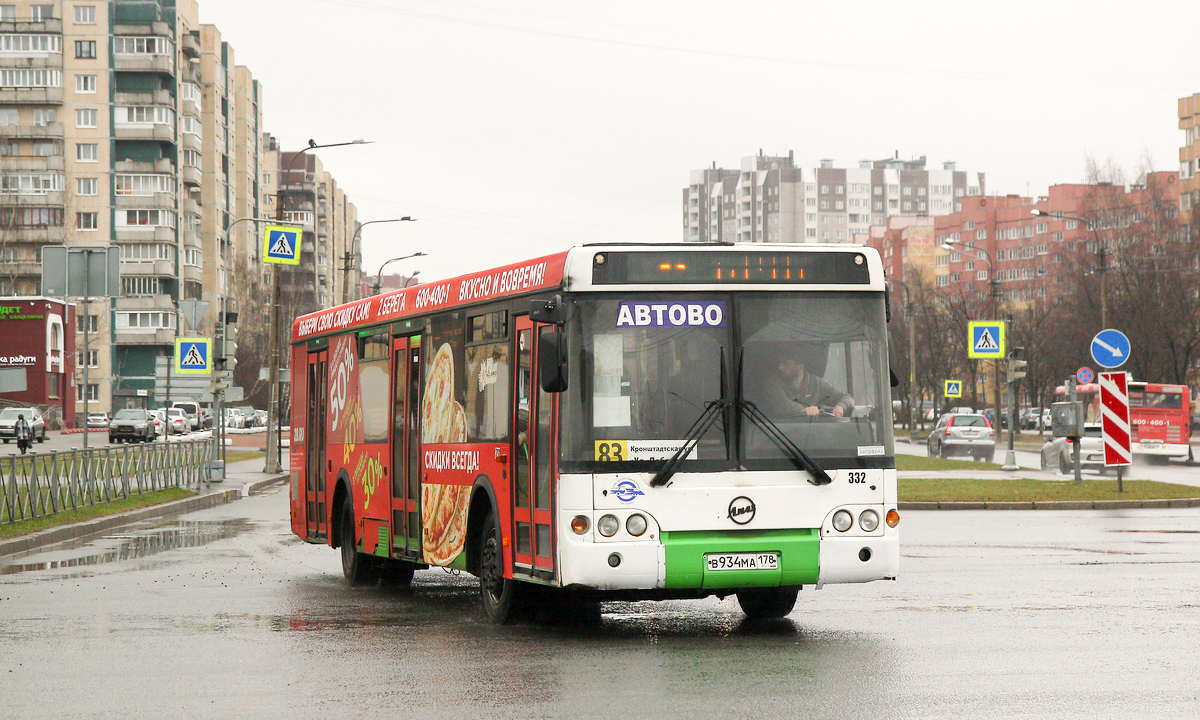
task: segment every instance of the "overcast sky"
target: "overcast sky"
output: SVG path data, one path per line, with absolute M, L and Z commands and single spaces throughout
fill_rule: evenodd
M 712 165 L 736 168 L 743 156 L 793 152 L 804 168 L 826 157 L 849 167 L 864 159 L 927 157 L 933 167 L 954 159 L 959 169 L 986 173 L 990 193 L 1044 194 L 1050 184 L 1084 181 L 1087 157 L 1119 165 L 1132 175 L 1149 158 L 1155 170 L 1178 169 L 1177 99 L 1200 92 L 1200 2 L 1010 1 L 1004 3 L 780 0 L 270 0 L 199 0 L 202 22 L 215 24 L 265 89 L 264 126 L 289 149 L 370 136 L 376 144 L 317 151 L 367 221 L 411 214 L 419 222 L 375 225 L 363 230 L 365 267 L 373 275 L 383 260 L 421 250 L 431 256 L 392 264 L 388 272 L 419 269 L 430 280 L 507 263 L 588 242 L 681 240 L 681 194 L 691 171 Z

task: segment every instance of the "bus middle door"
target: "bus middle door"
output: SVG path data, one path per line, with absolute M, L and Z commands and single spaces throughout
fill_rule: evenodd
M 422 552 L 419 504 L 420 493 L 419 474 L 419 392 L 421 380 L 420 347 L 421 336 L 393 338 L 392 349 L 394 366 L 393 375 L 393 398 L 391 432 L 391 475 L 392 539 L 391 556 L 420 561 Z
M 532 575 L 548 581 L 554 578 L 554 529 L 552 500 L 555 414 L 557 410 L 556 395 L 542 391 L 537 380 L 537 339 L 542 333 L 554 331 L 554 326 L 533 323 L 528 316 L 517 316 L 515 324 L 518 360 L 514 410 L 515 443 L 513 469 L 513 527 L 509 536 L 515 538 L 514 569 L 517 574 Z
M 326 508 L 326 481 L 328 472 L 326 438 L 326 414 L 328 402 L 327 350 L 308 353 L 306 375 L 308 404 L 305 425 L 305 463 L 304 496 L 306 536 L 309 541 L 328 537 L 328 520 Z

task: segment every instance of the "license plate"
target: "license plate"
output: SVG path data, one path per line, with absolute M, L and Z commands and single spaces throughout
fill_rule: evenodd
M 1145 447 L 1157 447 L 1162 444 L 1162 440 L 1143 440 L 1140 444 Z
M 706 566 L 709 571 L 745 570 L 773 570 L 778 569 L 778 553 L 727 553 L 705 555 Z

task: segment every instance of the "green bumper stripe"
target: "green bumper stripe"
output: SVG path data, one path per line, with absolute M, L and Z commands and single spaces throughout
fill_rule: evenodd
M 681 531 L 663 532 L 661 536 L 665 549 L 666 588 L 695 589 L 795 586 L 816 583 L 819 572 L 819 529 L 798 529 L 793 530 L 737 531 Z M 704 555 L 714 553 L 743 553 L 774 552 L 779 554 L 779 568 L 775 570 L 741 570 L 707 571 Z

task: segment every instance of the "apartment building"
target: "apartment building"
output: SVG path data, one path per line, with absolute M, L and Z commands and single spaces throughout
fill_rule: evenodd
M 683 241 L 688 242 L 773 242 L 786 243 L 817 242 L 842 243 L 853 242 L 856 235 L 867 236 L 871 225 L 884 225 L 887 218 L 899 216 L 916 217 L 945 215 L 960 210 L 963 197 L 986 193 L 985 176 L 956 169 L 955 162 L 944 162 L 941 169 L 928 169 L 925 156 L 913 160 L 889 159 L 860 161 L 857 167 L 837 167 L 831 159 L 822 160 L 817 168 L 798 168 L 791 152 L 786 156 L 766 156 L 760 149 L 759 155 L 743 158 L 738 171 L 715 167 L 691 172 L 688 187 L 683 190 Z
M 1190 225 L 1193 219 L 1193 212 L 1200 207 L 1200 93 L 1178 100 L 1178 126 L 1184 133 L 1184 142 L 1179 151 L 1180 210 L 1182 223 L 1185 227 Z
M 943 292 L 964 294 L 978 301 L 989 302 L 994 280 L 998 306 L 1011 310 L 1061 303 L 1070 286 L 1067 274 L 1072 271 L 1072 258 L 1097 254 L 1101 238 L 1106 242 L 1108 266 L 1120 267 L 1124 247 L 1162 229 L 1152 225 L 1166 221 L 1175 226 L 1175 211 L 1155 212 L 1155 205 L 1172 207 L 1179 202 L 1178 172 L 1150 172 L 1141 182 L 1128 188 L 1110 183 L 1053 185 L 1044 196 L 1033 198 L 1014 195 L 963 197 L 960 210 L 947 215 L 901 222 L 894 219 L 869 231 L 867 243 L 880 251 L 888 277 L 911 282 L 914 268 L 922 268 L 925 278 Z M 1035 216 L 1034 210 L 1051 213 L 1051 217 Z
M 247 69 L 235 66 L 232 49 L 213 26 L 199 24 L 196 0 L 61 1 L 0 3 L 0 258 L 7 259 L 0 294 L 36 294 L 40 288 L 40 247 L 47 244 L 120 246 L 122 283 L 120 297 L 93 300 L 80 315 L 80 332 L 90 331 L 89 386 L 75 382 L 79 413 L 152 403 L 156 357 L 171 354 L 178 334 L 213 335 L 220 300 L 250 269 L 233 267 L 224 240 L 226 226 L 234 214 L 258 215 L 262 90 Z M 185 327 L 177 306 L 179 300 L 208 300 L 209 310 L 197 327 Z M 235 247 L 249 248 L 254 227 L 237 227 L 231 237 Z M 243 301 L 252 299 L 254 288 L 238 288 Z

